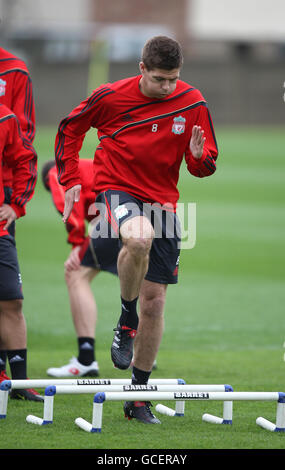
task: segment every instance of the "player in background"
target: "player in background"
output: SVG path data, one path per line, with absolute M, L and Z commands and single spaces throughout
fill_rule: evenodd
M 96 360 L 96 341 L 95 334 L 97 318 L 97 305 L 91 287 L 91 282 L 102 269 L 98 261 L 99 254 L 97 253 L 96 240 L 91 240 L 86 232 L 86 223 L 90 223 L 97 214 L 94 202 L 93 179 L 93 160 L 87 159 L 80 159 L 79 164 L 82 185 L 80 201 L 74 207 L 66 225 L 66 229 L 68 233 L 67 242 L 73 246 L 71 252 L 65 263 L 65 280 L 67 286 L 73 322 L 77 337 L 78 353 L 77 357 L 73 357 L 68 364 L 61 367 L 52 367 L 47 370 L 47 374 L 54 377 L 68 377 L 99 376 L 99 366 Z M 64 210 L 65 196 L 64 188 L 58 182 L 55 160 L 49 160 L 43 165 L 41 173 L 43 185 L 50 193 L 56 209 L 62 215 Z M 104 270 L 117 275 L 116 262 L 109 266 L 103 263 Z M 153 367 L 157 367 L 156 362 Z M 118 253 L 120 248 L 118 244 Z
M 8 233 L 9 226 L 15 219 L 24 216 L 26 203 L 33 197 L 37 176 L 37 157 L 32 145 L 25 144 L 17 118 L 5 105 L 0 104 L 0 341 L 7 353 L 12 379 L 27 379 L 27 333 L 26 324 L 22 309 L 23 303 L 22 283 L 14 237 Z M 2 174 L 2 161 L 12 170 L 12 192 L 9 206 L 13 212 L 12 216 L 7 215 L 4 202 L 5 195 Z M 38 401 L 43 401 L 43 397 L 30 388 L 25 390 L 11 390 L 10 398 Z M 0 381 L 7 379 L 4 369 L 0 371 Z
M 8 107 L 16 115 L 21 128 L 23 144 L 28 150 L 33 143 L 35 135 L 35 108 L 33 94 L 32 83 L 28 68 L 23 60 L 4 49 L 0 47 L 0 102 Z M 15 238 L 15 225 L 16 215 L 10 203 L 12 194 L 13 180 L 12 170 L 4 161 L 2 171 L 5 198 L 1 209 L 3 217 L 7 217 L 11 222 L 8 228 L 9 233 Z M 7 354 L 0 340 L 0 372 L 5 373 Z
M 96 214 L 92 210 L 92 204 L 94 208 L 94 193 L 92 189 L 93 181 L 93 160 L 83 159 L 79 163 L 82 185 L 82 189 L 80 201 L 74 206 L 66 226 L 68 234 L 67 241 L 72 247 L 71 253 L 65 263 L 65 279 L 68 291 L 71 312 L 77 337 L 78 349 L 78 356 L 72 358 L 69 364 L 59 367 L 55 367 L 47 369 L 47 374 L 54 377 L 64 377 L 99 376 L 99 367 L 96 360 L 95 347 L 95 333 L 97 317 L 97 306 L 90 285 L 92 280 L 99 273 L 99 267 L 81 266 L 81 253 L 88 247 L 89 239 L 85 224 L 90 222 Z M 58 182 L 55 160 L 50 160 L 45 163 L 42 168 L 42 179 L 44 186 L 51 194 L 52 199 L 56 209 L 62 216 L 64 208 L 65 195 L 64 188 Z
M 96 128 L 99 141 L 94 158 L 94 189 L 96 193 L 96 203 L 105 207 L 105 217 L 99 229 L 103 232 L 108 223 L 109 235 L 108 239 L 110 256 L 113 248 L 114 260 L 118 239 L 122 243 L 117 262 L 122 307 L 111 349 L 111 356 L 115 366 L 121 369 L 128 369 L 133 356 L 132 384 L 144 384 L 148 382 L 163 334 L 164 322 L 164 309 L 168 284 L 177 284 L 180 247 L 179 222 L 176 213 L 176 206 L 179 196 L 177 185 L 181 163 L 184 157 L 190 174 L 200 178 L 212 175 L 215 171 L 218 152 L 212 121 L 205 98 L 196 88 L 179 79 L 183 58 L 180 45 L 174 39 L 159 36 L 151 39 L 145 44 L 139 65 L 140 75 L 104 85 L 98 88 L 60 123 L 55 144 L 55 151 L 59 181 L 66 189 L 63 222 L 67 223 L 74 204 L 80 199 L 81 181 L 78 164 L 80 151 L 86 132 L 91 128 Z M 161 423 L 151 412 L 149 402 L 126 402 L 124 406 L 125 416 L 147 423 Z M 155 207 L 161 208 L 157 213 L 160 223 L 161 233 L 157 234 L 153 222 L 146 212 Z M 171 225 L 175 229 L 170 237 L 167 229 Z M 140 312 L 138 318 L 137 307 L 139 294 Z M 97 227 L 93 237 L 99 233 Z

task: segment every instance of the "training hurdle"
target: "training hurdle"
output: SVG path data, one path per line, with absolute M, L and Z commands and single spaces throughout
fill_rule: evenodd
M 76 379 L 37 379 L 15 380 L 6 380 L 0 383 L 0 419 L 4 419 L 7 415 L 8 397 L 10 390 L 19 389 L 40 388 L 38 389 L 46 388 L 50 386 L 71 386 L 78 387 L 78 393 L 82 393 L 81 389 L 92 385 L 96 386 L 121 385 L 131 385 L 131 379 L 113 379 L 109 378 L 105 379 L 80 378 Z M 173 379 L 151 379 L 147 382 L 151 385 L 153 384 L 162 385 L 182 385 L 186 382 L 182 379 Z M 95 393 L 94 389 L 91 393 Z M 75 391 L 68 393 L 76 393 Z
M 54 398 L 56 394 L 92 394 L 103 391 L 104 392 L 118 392 L 123 396 L 131 391 L 140 392 L 138 391 L 143 391 L 148 394 L 152 392 L 176 392 L 182 389 L 186 392 L 197 392 L 213 390 L 220 391 L 226 391 L 231 386 L 225 385 L 187 385 L 179 379 L 179 383 L 173 384 L 159 384 L 137 385 L 128 384 L 126 385 L 119 384 L 115 385 L 94 385 L 84 386 L 83 388 L 72 385 L 66 385 L 50 386 L 45 389 L 44 412 L 43 419 L 33 415 L 29 415 L 25 418 L 28 423 L 40 425 L 52 424 L 53 420 L 53 412 Z M 175 412 L 173 409 L 173 414 L 180 417 L 184 416 L 185 401 L 177 401 L 176 403 Z
M 80 417 L 75 419 L 76 425 L 87 432 L 100 433 L 102 428 L 103 404 L 106 401 L 147 401 L 170 400 L 195 401 L 199 400 L 206 401 L 247 401 L 277 401 L 276 424 L 272 423 L 264 418 L 260 417 L 256 419 L 256 424 L 267 430 L 278 432 L 285 432 L 285 393 L 277 392 L 188 392 L 183 388 L 184 391 L 168 392 L 144 392 L 140 391 L 119 393 L 121 392 L 99 392 L 94 395 L 93 403 L 92 424 Z M 203 414 L 202 420 L 217 423 L 213 418 L 208 419 L 209 415 Z

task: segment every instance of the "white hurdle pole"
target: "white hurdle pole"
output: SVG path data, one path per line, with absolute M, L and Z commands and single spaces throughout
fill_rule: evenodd
M 95 379 L 80 378 L 76 379 L 36 379 L 14 380 L 6 380 L 0 383 L 0 419 L 4 419 L 7 415 L 8 399 L 9 390 L 15 389 L 44 388 L 55 385 L 72 385 L 80 387 L 82 386 L 97 385 L 115 385 L 124 384 L 126 385 L 131 384 L 131 379 Z M 184 380 L 179 378 L 175 379 L 151 379 L 147 382 L 150 384 L 170 384 L 185 384 Z
M 7 380 L 2 382 L 2 385 L 5 381 L 8 385 L 9 389 L 16 389 L 39 388 L 45 388 L 49 386 L 66 385 L 88 386 L 89 385 L 126 385 L 131 384 L 131 379 L 115 379 L 111 378 L 103 379 L 89 379 L 79 378 L 77 379 L 37 379 L 15 380 Z M 185 380 L 178 378 L 168 379 L 150 379 L 147 383 L 151 385 L 153 384 L 160 385 L 168 385 L 185 384 Z
M 166 385 L 162 384 L 152 385 L 149 384 L 145 385 L 119 385 L 107 385 L 103 387 L 94 385 L 86 386 L 82 388 L 70 385 L 65 385 L 51 386 L 46 388 L 47 391 L 51 391 L 54 390 L 54 394 L 86 394 L 95 393 L 103 391 L 110 392 L 120 392 L 124 393 L 133 392 L 180 392 L 181 388 L 184 391 L 180 393 L 193 392 L 207 392 L 216 391 L 225 392 L 225 385 L 190 385 L 186 384 L 182 386 L 180 385 Z
M 1 389 L 1 386 L 0 389 L 0 419 L 2 419 L 6 418 L 8 401 L 8 391 L 4 389 Z
M 137 393 L 140 391 L 147 393 L 156 392 L 166 392 L 164 391 L 176 392 L 180 390 L 187 392 L 216 391 L 224 391 L 227 386 L 223 385 L 188 385 L 181 383 L 175 385 L 159 384 L 135 385 L 131 384 L 123 385 L 87 385 L 83 387 L 79 387 L 75 385 L 66 385 L 50 386 L 45 388 L 44 409 L 43 419 L 33 415 L 28 415 L 26 419 L 28 423 L 37 424 L 37 425 L 52 424 L 53 410 L 54 396 L 57 394 L 92 394 L 103 391 L 106 392 L 117 392 L 123 395 L 133 391 Z M 94 426 L 88 426 L 88 429 L 91 433 Z M 99 406 L 94 405 L 96 409 Z M 184 401 L 182 401 L 181 403 L 184 405 Z M 176 415 L 175 410 L 173 415 Z M 177 416 L 181 416 L 181 412 L 180 414 Z
M 118 401 L 122 400 L 131 401 L 141 401 L 174 400 L 180 400 L 195 401 L 199 400 L 206 401 L 253 401 L 277 401 L 277 425 L 274 430 L 282 431 L 285 431 L 285 412 L 284 408 L 285 404 L 285 393 L 275 392 L 198 392 L 176 391 L 178 392 L 161 392 L 155 391 L 151 392 L 133 391 L 131 392 L 98 392 L 95 396 L 93 400 L 102 405 L 100 414 L 97 418 L 93 415 L 92 423 L 96 422 L 96 426 L 101 432 L 102 424 L 102 409 L 104 401 Z M 92 429 L 93 426 L 88 422 L 84 422 L 84 427 L 80 425 L 82 418 L 79 419 L 81 421 L 75 420 L 76 424 L 86 431 Z M 264 425 L 266 421 L 262 418 L 258 418 L 257 423 L 267 429 L 273 430 L 271 427 Z M 93 413 L 95 412 L 93 407 Z

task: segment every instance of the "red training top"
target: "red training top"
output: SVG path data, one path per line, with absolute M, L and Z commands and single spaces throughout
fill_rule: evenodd
M 37 157 L 31 144 L 28 146 L 22 137 L 19 124 L 15 114 L 4 105 L 0 105 L 0 207 L 4 201 L 4 188 L 2 178 L 2 166 L 3 160 L 12 170 L 13 180 L 11 206 L 18 217 L 25 215 L 25 205 L 33 197 L 37 175 Z M 0 237 L 9 233 L 3 227 L 7 221 L 0 221 Z
M 139 88 L 140 75 L 101 86 L 77 107 L 60 123 L 55 143 L 55 155 L 60 183 L 68 189 L 73 186 L 80 183 L 80 175 L 78 166 L 79 154 L 85 134 L 92 127 L 97 128 L 99 141 L 94 158 L 94 182 L 93 187 L 97 194 L 108 189 L 127 191 L 145 202 L 157 203 L 175 208 L 179 195 L 177 187 L 180 166 L 184 156 L 190 173 L 197 177 L 208 176 L 215 172 L 218 152 L 212 121 L 206 102 L 199 90 L 178 79 L 175 91 L 165 99 L 153 99 L 142 94 Z M 189 147 L 193 125 L 201 125 L 206 140 L 202 157 L 198 161 L 191 153 Z

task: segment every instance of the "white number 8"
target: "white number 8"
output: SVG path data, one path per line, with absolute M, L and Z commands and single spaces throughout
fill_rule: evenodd
M 153 124 L 152 128 L 152 132 L 157 132 L 158 128 L 158 125 L 157 124 Z

